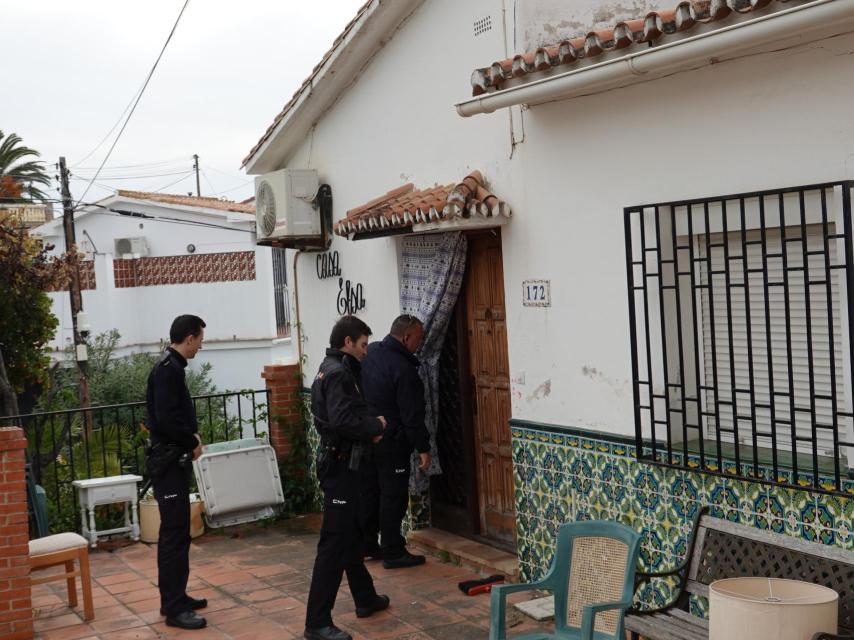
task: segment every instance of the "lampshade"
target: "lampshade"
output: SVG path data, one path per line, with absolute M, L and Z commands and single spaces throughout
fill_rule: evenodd
M 833 590 L 823 586 L 805 582 L 773 578 L 756 578 L 746 577 L 719 580 L 712 583 L 709 589 L 709 604 L 710 640 L 810 640 L 816 632 L 837 633 L 838 617 L 838 594 Z

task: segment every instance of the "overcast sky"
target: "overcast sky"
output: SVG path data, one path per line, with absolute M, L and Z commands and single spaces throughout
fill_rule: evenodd
M 85 197 L 91 202 L 119 188 L 182 193 L 195 190 L 195 177 L 191 174 L 193 153 L 200 155 L 202 195 L 216 195 L 238 200 L 254 195 L 252 182 L 239 168 L 242 160 L 365 0 L 191 0 L 152 79 L 100 178 Z M 0 131 L 19 134 L 26 145 L 39 151 L 50 168 L 64 155 L 73 174 L 72 195 L 78 199 L 107 152 L 119 128 L 104 140 L 142 85 L 180 11 L 184 0 L 77 0 L 0 0 L 3 32 L 0 42 L 0 67 L 4 76 L 0 104 Z

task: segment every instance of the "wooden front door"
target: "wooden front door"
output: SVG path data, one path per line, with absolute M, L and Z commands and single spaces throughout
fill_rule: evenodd
M 502 250 L 500 234 L 469 235 L 469 258 L 467 268 L 466 297 L 466 310 L 471 381 L 475 460 L 481 535 L 508 542 L 515 541 L 515 519 L 513 473 L 509 424 L 510 414 L 510 394 L 506 318 L 503 281 Z

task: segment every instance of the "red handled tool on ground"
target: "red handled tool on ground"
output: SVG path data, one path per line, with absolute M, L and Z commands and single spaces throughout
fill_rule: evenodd
M 503 575 L 496 574 L 482 579 L 465 581 L 458 583 L 459 589 L 467 595 L 471 596 L 483 593 L 489 593 L 494 585 L 500 584 L 504 583 L 505 579 Z

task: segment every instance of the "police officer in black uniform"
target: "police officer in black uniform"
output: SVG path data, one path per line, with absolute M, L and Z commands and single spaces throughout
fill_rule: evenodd
M 201 440 L 199 436 L 195 411 L 185 380 L 185 367 L 203 346 L 205 322 L 195 315 L 181 315 L 174 319 L 170 329 L 170 344 L 149 375 L 146 398 L 151 445 L 147 457 L 147 464 L 161 518 L 157 551 L 158 573 L 158 585 L 161 597 L 161 615 L 166 616 L 166 625 L 189 629 L 199 629 L 206 626 L 206 620 L 193 611 L 207 606 L 207 600 L 191 598 L 186 592 L 189 573 L 190 521 L 189 480 L 191 461 L 201 455 Z
M 420 456 L 419 470 L 426 471 L 431 463 L 429 434 L 425 425 L 425 403 L 424 388 L 418 372 L 419 362 L 414 354 L 422 343 L 424 331 L 422 322 L 413 315 L 400 315 L 392 324 L 389 334 L 380 342 L 371 344 L 363 364 L 363 387 L 370 412 L 383 414 L 388 419 L 388 429 L 382 441 L 374 445 L 373 459 L 365 465 L 362 490 L 363 508 L 362 516 L 366 539 L 366 557 L 382 557 L 383 566 L 388 569 L 417 566 L 425 562 L 424 556 L 409 553 L 406 548 L 406 541 L 401 532 L 401 526 L 408 504 L 411 454 L 414 449 Z
M 376 592 L 372 579 L 364 563 L 364 538 L 359 524 L 360 478 L 359 468 L 364 454 L 371 442 L 380 442 L 386 425 L 384 417 L 371 417 L 361 393 L 360 364 L 365 355 L 371 330 L 364 322 L 354 316 L 344 316 L 334 325 L 330 338 L 330 346 L 311 388 L 311 404 L 316 426 L 321 437 L 321 446 L 317 460 L 317 476 L 324 494 L 324 514 L 308 599 L 304 637 L 310 640 L 353 640 L 350 635 L 333 625 L 331 614 L 343 575 L 347 574 L 348 584 L 356 605 L 356 617 L 364 618 L 389 607 L 389 598 Z

